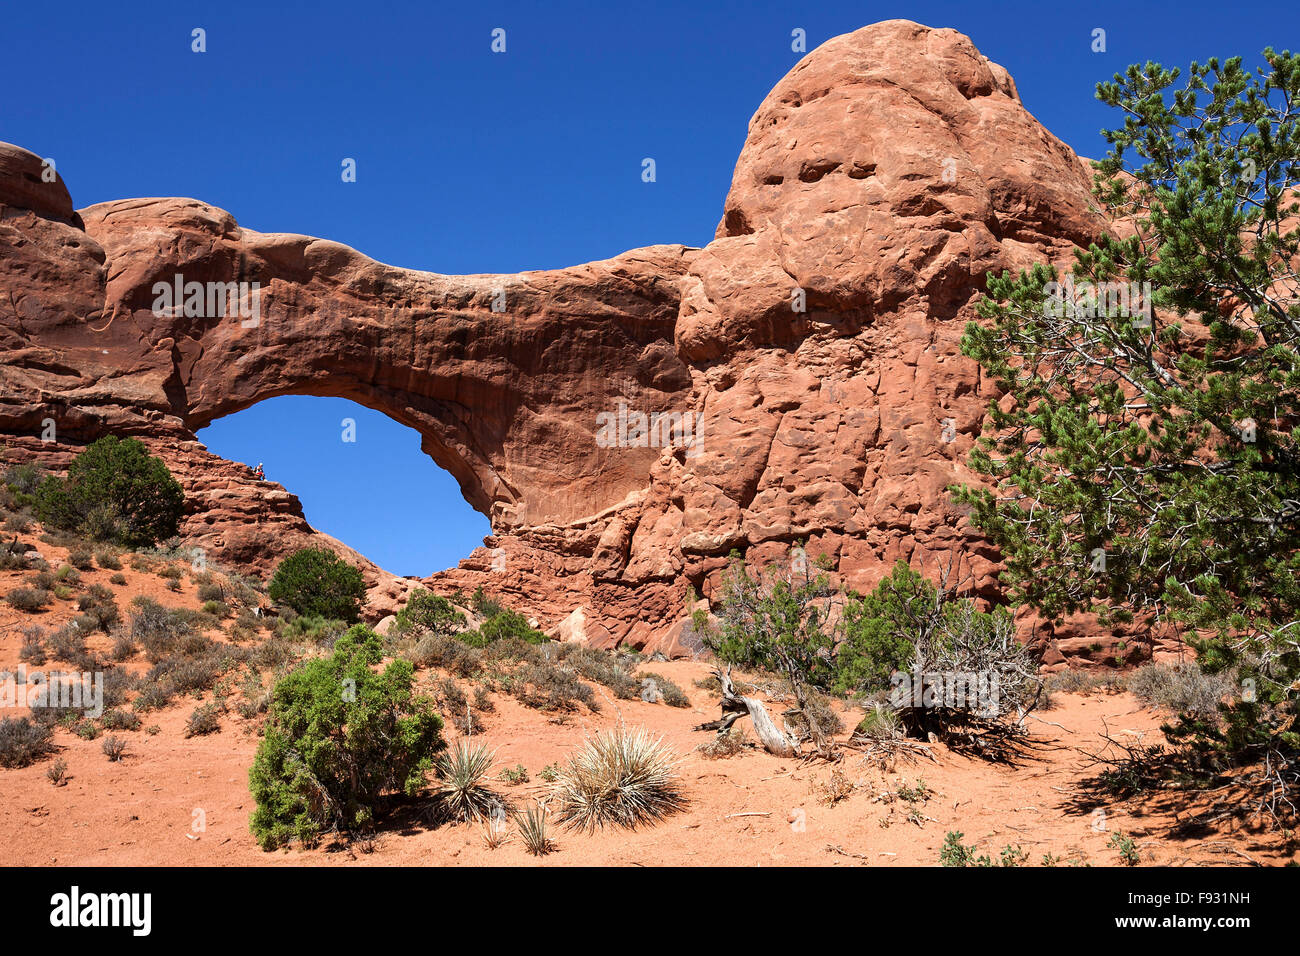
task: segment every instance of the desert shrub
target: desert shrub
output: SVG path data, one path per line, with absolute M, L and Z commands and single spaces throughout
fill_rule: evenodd
M 68 564 L 79 570 L 84 571 L 93 570 L 95 566 L 91 550 L 87 548 L 76 548 L 69 551 L 67 559 Z
M 940 851 L 939 860 L 941 867 L 1021 867 L 1028 860 L 1029 854 L 1019 846 L 1007 845 L 1000 851 L 998 860 L 994 861 L 988 854 L 977 854 L 976 847 L 962 844 L 963 833 L 959 831 L 948 831 Z M 1054 865 L 1055 858 L 1045 855 L 1044 859 L 1045 865 Z
M 522 639 L 512 637 L 495 641 L 482 649 L 481 659 L 486 665 L 495 666 L 508 663 L 544 663 L 552 660 L 547 653 L 548 648 L 534 644 Z
M 641 689 L 641 683 L 619 665 L 617 657 L 607 652 L 574 644 L 563 644 L 557 650 L 557 659 L 575 670 L 578 675 L 608 687 L 618 699 L 629 700 L 636 699 Z
M 47 700 L 33 707 L 30 715 L 32 722 L 48 728 L 59 726 L 70 729 L 78 725 L 84 718 L 84 708 L 72 706 L 62 706 L 55 701 Z
M 47 606 L 50 599 L 49 591 L 20 587 L 10 590 L 6 596 L 6 600 L 9 605 L 17 610 L 32 613 L 40 610 Z
M 439 667 L 461 677 L 470 677 L 479 671 L 483 657 L 482 652 L 468 646 L 453 638 L 441 635 L 431 634 L 421 639 L 409 653 L 409 658 L 416 667 Z
M 51 657 L 57 660 L 68 661 L 73 661 L 85 653 L 85 633 L 76 622 L 69 622 L 59 628 L 52 634 L 47 643 L 47 649 Z
M 17 768 L 26 766 L 52 753 L 54 749 L 52 741 L 52 727 L 43 722 L 36 722 L 26 717 L 0 719 L 0 767 Z
M 127 744 L 126 740 L 115 735 L 111 735 L 104 740 L 101 747 L 102 751 L 110 762 L 117 762 L 121 760 L 124 754 Z
M 473 705 L 475 710 L 487 713 L 495 712 L 495 705 L 491 696 L 486 687 L 480 685 L 475 688 Z
M 630 730 L 621 725 L 614 729 L 601 732 L 588 740 L 562 769 L 556 786 L 560 805 L 560 819 L 572 827 L 590 830 L 610 824 L 632 829 L 639 825 L 657 822 L 668 815 L 684 808 L 685 801 L 675 769 L 675 757 L 662 743 L 651 738 L 645 728 Z
M 309 614 L 296 617 L 279 627 L 279 636 L 286 641 L 308 642 L 325 647 L 332 647 L 334 643 L 350 626 L 342 620 L 327 619 L 318 615 Z
M 226 590 L 218 583 L 211 581 L 206 581 L 199 584 L 197 595 L 199 601 L 204 603 L 211 602 L 224 602 L 226 595 Z
M 180 615 L 149 599 L 137 599 L 137 605 L 130 617 L 130 637 L 143 648 L 149 660 L 155 663 L 174 651 L 179 645 L 182 638 L 190 636 L 193 632 L 191 625 Z
M 4 519 L 3 526 L 3 530 L 7 532 L 26 533 L 30 531 L 32 526 L 32 522 L 30 518 L 22 514 L 11 514 Z
M 520 672 L 515 688 L 516 697 L 526 706 L 543 711 L 576 711 L 579 703 L 584 704 L 592 711 L 600 710 L 593 689 L 581 681 L 575 673 L 569 669 L 542 663 L 525 665 Z
M 424 590 L 417 590 L 410 595 L 406 604 L 398 613 L 393 626 L 398 633 L 418 635 L 426 633 L 448 635 L 464 627 L 466 618 L 445 598 Z
M 724 733 L 716 735 L 706 742 L 700 745 L 697 749 L 704 757 L 711 759 L 719 759 L 734 756 L 742 752 L 748 744 L 748 736 L 744 728 L 734 725 Z
M 141 728 L 141 720 L 135 713 L 114 708 L 105 711 L 100 719 L 100 723 L 103 729 L 112 731 L 117 730 L 134 731 Z
M 681 687 L 670 679 L 658 673 L 648 672 L 639 675 L 644 679 L 653 680 L 661 701 L 669 706 L 680 708 L 686 708 L 691 706 L 691 702 Z
M 0 480 L 6 487 L 19 495 L 31 495 L 35 493 L 45 475 L 43 469 L 33 463 L 27 463 L 7 467 Z
M 158 572 L 158 576 L 169 581 L 178 582 L 184 577 L 184 571 L 179 565 L 171 564 L 165 564 Z
M 92 625 L 92 630 L 97 629 L 107 633 L 119 619 L 120 612 L 110 589 L 100 584 L 95 584 L 78 599 L 78 607 Z
M 22 663 L 34 666 L 40 666 L 46 663 L 47 657 L 42 640 L 42 631 L 29 629 L 23 633 L 23 642 L 19 652 L 19 659 Z
M 167 684 L 178 694 L 203 692 L 212 688 L 228 667 L 229 661 L 221 651 L 211 650 L 195 656 L 175 655 L 165 658 L 153 666 L 145 676 L 146 683 Z
M 27 551 L 26 546 L 15 539 L 10 541 L 0 541 L 0 570 L 21 570 L 26 568 L 30 565 L 26 557 Z
M 946 867 L 965 867 L 975 865 L 976 853 L 975 848 L 964 845 L 961 841 L 964 835 L 959 831 L 948 831 L 945 835 L 945 839 L 939 855 L 940 865 Z
M 229 616 L 230 610 L 228 606 L 221 602 L 217 601 L 207 601 L 202 604 L 202 612 L 219 619 Z
M 279 668 L 290 664 L 297 660 L 299 653 L 292 643 L 277 637 L 271 637 L 252 649 L 250 660 L 254 666 L 262 669 L 273 668 Z
M 236 706 L 237 713 L 246 720 L 250 720 L 267 712 L 269 708 L 270 694 L 259 694 L 259 695 L 241 700 Z
M 129 693 L 137 688 L 139 683 L 137 678 L 124 668 L 112 667 L 103 671 L 103 706 L 107 708 L 119 707 L 125 704 Z
M 505 805 L 500 798 L 483 783 L 488 779 L 496 754 L 485 745 L 474 745 L 462 740 L 438 760 L 438 781 L 436 789 L 437 810 L 443 818 L 466 822 L 476 822 L 492 814 L 494 810 Z
M 448 678 L 442 680 L 438 685 L 436 693 L 438 701 L 442 706 L 444 713 L 463 713 L 468 705 L 468 699 L 464 692 L 455 681 Z
M 530 778 L 529 774 L 526 768 L 523 764 L 518 764 L 514 767 L 510 768 L 505 768 L 501 771 L 499 776 L 503 781 L 512 786 L 517 786 L 529 782 Z
M 139 692 L 132 704 L 134 709 L 142 712 L 166 707 L 176 696 L 183 694 L 199 695 L 215 686 L 221 677 L 244 662 L 249 652 L 226 645 L 219 645 L 204 639 L 205 647 L 191 654 L 177 653 L 159 660 L 142 678 Z
M 898 799 L 910 804 L 924 804 L 934 796 L 934 792 L 926 783 L 923 777 L 918 777 L 914 784 L 909 784 L 903 781 L 898 784 L 895 791 Z
M 121 570 L 122 566 L 120 559 L 116 553 L 106 548 L 100 548 L 94 555 L 96 564 L 103 569 L 115 571 Z M 121 583 L 125 583 L 124 577 Z
M 176 646 L 176 653 L 182 656 L 191 657 L 205 654 L 219 647 L 213 640 L 195 628 L 187 633 L 180 636 Z M 173 613 L 182 614 L 187 613 L 183 609 L 179 609 Z M 238 653 L 231 647 L 230 654 Z
M 176 534 L 184 504 L 184 493 L 161 459 L 150 456 L 141 441 L 107 436 L 92 443 L 73 460 L 64 479 L 48 476 L 42 480 L 35 492 L 38 517 L 48 526 L 68 530 L 80 530 L 97 539 L 116 541 L 129 547 L 148 545 Z
M 256 804 L 250 828 L 266 850 L 293 840 L 312 844 L 325 828 L 349 831 L 370 826 L 382 799 L 393 793 L 414 794 L 424 785 L 436 753 L 444 747 L 441 721 L 427 698 L 412 696 L 413 671 L 409 662 L 394 659 L 381 673 L 371 669 L 383 659 L 380 641 L 371 630 L 359 624 L 337 641 L 332 656 L 309 661 L 282 677 L 274 688 L 267 725 L 250 774 L 250 787 Z
M 813 739 L 831 738 L 843 730 L 842 721 L 831 705 L 829 698 L 813 690 L 808 695 L 804 706 L 788 715 L 790 726 L 800 735 Z
M 853 731 L 855 736 L 871 740 L 894 740 L 903 736 L 902 722 L 896 711 L 883 702 L 875 702 L 866 709 L 863 717 Z
M 243 699 L 237 704 L 236 708 L 239 715 L 245 719 L 252 719 L 266 712 L 269 707 L 271 696 L 264 688 L 261 676 L 256 669 L 250 667 L 245 679 L 239 689 Z
M 1015 638 L 1013 617 L 1002 607 L 984 613 L 949 580 L 950 566 L 936 585 L 901 561 L 870 595 L 850 601 L 845 610 L 845 638 L 835 647 L 835 687 L 840 690 L 871 691 L 892 687 L 890 700 L 911 735 L 923 737 L 931 731 L 942 735 L 959 728 L 964 732 L 976 726 L 1000 733 L 1017 729 L 1007 719 L 1010 714 L 1022 715 L 1040 705 L 1044 690 L 1033 655 Z
M 133 709 L 140 712 L 147 712 L 164 708 L 169 705 L 176 695 L 175 687 L 169 683 L 147 683 L 142 686 L 132 704 Z
M 1128 675 L 1123 673 L 1108 669 L 1097 670 L 1077 668 L 1068 668 L 1049 675 L 1044 682 L 1046 692 L 1079 693 L 1087 693 L 1098 691 L 1109 693 L 1117 693 L 1127 689 Z
M 494 617 L 506 609 L 498 602 L 488 597 L 480 585 L 474 592 L 470 600 L 470 606 L 475 613 L 487 618 Z
M 113 660 L 121 662 L 131 659 L 135 654 L 138 648 L 134 640 L 126 629 L 118 629 L 114 636 L 114 644 L 110 654 Z
M 833 807 L 849 797 L 857 789 L 857 785 L 853 779 L 838 766 L 833 766 L 826 780 L 818 780 L 813 782 L 810 789 L 822 804 L 828 807 Z
M 53 573 L 47 570 L 43 570 L 35 573 L 28 578 L 27 582 L 31 587 L 42 590 L 51 590 L 57 585 L 57 578 Z
M 716 671 L 703 677 L 696 679 L 693 683 L 695 687 L 716 695 L 720 694 L 722 689 L 719 675 Z M 736 694 L 751 696 L 757 692 L 757 687 L 753 684 L 733 676 L 732 680 L 733 690 Z
M 73 732 L 80 738 L 88 741 L 92 741 L 99 738 L 102 732 L 100 727 L 92 720 L 88 719 L 84 719 L 76 725 Z
M 210 702 L 195 709 L 188 718 L 184 732 L 186 738 L 213 733 L 219 731 L 221 708 L 216 702 Z
M 55 787 L 66 785 L 67 777 L 68 765 L 66 761 L 61 758 L 53 762 L 46 772 L 46 776 Z
M 523 615 L 508 609 L 501 609 L 499 612 L 489 617 L 479 626 L 474 643 L 481 646 L 502 640 L 514 638 L 533 644 L 543 644 L 549 641 L 546 635 L 532 627 Z
M 1220 702 L 1238 691 L 1232 671 L 1208 673 L 1195 663 L 1182 661 L 1171 664 L 1149 663 L 1138 668 L 1127 677 L 1127 688 L 1141 701 L 1157 709 L 1196 718 L 1212 718 L 1218 713 Z
M 366 587 L 360 572 L 327 549 L 314 548 L 300 550 L 281 561 L 272 578 L 268 593 L 275 602 L 288 606 L 301 615 L 312 615 L 355 623 L 358 619 Z
M 1117 851 L 1121 863 L 1126 866 L 1135 866 L 1142 860 L 1137 845 L 1133 838 L 1120 832 L 1116 832 L 1111 835 L 1107 845 Z
M 232 641 L 242 641 L 254 638 L 257 634 L 261 627 L 261 621 L 245 607 L 238 614 L 229 629 L 229 635 Z
M 462 734 L 469 736 L 482 730 L 481 721 L 477 719 L 474 710 L 470 708 L 467 696 L 457 683 L 449 678 L 443 680 L 438 684 L 436 696 L 444 715 L 448 715 L 454 724 Z

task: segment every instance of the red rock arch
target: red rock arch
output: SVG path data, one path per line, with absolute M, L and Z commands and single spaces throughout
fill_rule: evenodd
M 225 211 L 188 199 L 122 200 L 74 212 L 63 183 L 32 183 L 40 160 L 17 147 L 0 146 L 0 309 L 6 309 L 0 369 L 0 428 L 22 452 L 58 464 L 72 445 L 48 448 L 35 439 L 42 417 L 53 416 L 70 444 L 109 430 L 142 435 L 183 475 L 196 508 L 185 533 L 220 557 L 261 569 L 312 534 L 290 495 L 268 521 L 265 501 L 238 503 L 265 491 L 196 444 L 197 427 L 272 395 L 299 393 L 353 398 L 421 431 L 426 452 L 456 477 L 471 504 L 488 514 L 508 570 L 495 572 L 489 548 L 434 578 L 434 583 L 489 587 L 566 637 L 670 647 L 681 629 L 690 587 L 709 593 L 732 547 L 761 558 L 779 556 L 797 539 L 831 556 L 850 585 L 867 588 L 899 557 L 917 564 L 955 550 L 965 555 L 991 594 L 997 555 L 969 527 L 945 489 L 972 476 L 963 467 L 991 392 L 957 345 L 987 271 L 1068 258 L 1074 246 L 1109 226 L 1092 205 L 1086 166 L 1024 109 L 1011 78 L 957 32 L 890 20 L 829 41 L 800 61 L 775 87 L 752 118 L 714 241 L 703 249 L 657 245 L 568 269 L 503 276 L 449 276 L 388 267 L 332 241 L 244 230 Z M 694 457 L 653 448 L 602 448 L 595 440 L 596 416 L 624 399 L 641 410 L 697 414 L 706 439 Z M 152 286 L 178 273 L 200 282 L 259 281 L 263 294 L 260 324 L 155 315 Z M 371 568 L 376 596 L 406 587 Z M 493 298 L 503 290 L 506 311 L 493 312 Z M 798 289 L 807 310 L 791 308 Z

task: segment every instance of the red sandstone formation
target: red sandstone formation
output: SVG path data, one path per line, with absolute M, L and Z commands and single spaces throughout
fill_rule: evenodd
M 191 199 L 127 199 L 75 211 L 62 181 L 43 182 L 37 156 L 0 144 L 0 434 L 15 456 L 61 466 L 83 444 L 107 432 L 139 436 L 171 465 L 190 497 L 184 540 L 231 568 L 265 573 L 286 553 L 318 538 L 291 493 L 205 451 L 194 433 L 209 422 L 275 395 L 305 394 L 350 397 L 420 431 L 425 452 L 456 477 L 468 501 L 491 518 L 494 536 L 457 568 L 431 576 L 433 587 L 483 587 L 567 638 L 676 650 L 691 641 L 686 621 L 692 587 L 708 598 L 732 548 L 763 562 L 806 540 L 809 555 L 828 554 L 849 586 L 867 589 L 900 557 L 922 567 L 956 551 L 968 559 L 984 594 L 995 595 L 996 552 L 974 532 L 945 489 L 975 477 L 963 467 L 992 391 L 957 345 L 988 270 L 1069 259 L 1072 248 L 1110 227 L 1091 201 L 1087 166 L 1024 109 L 1010 76 L 954 31 L 889 20 L 828 41 L 794 66 L 752 118 L 715 240 L 703 249 L 658 245 L 565 270 L 451 277 L 388 267 L 333 241 L 243 230 L 229 213 Z M 258 282 L 261 291 L 256 325 L 240 316 L 157 314 L 155 285 L 179 274 L 188 282 Z M 388 612 L 409 586 L 348 551 L 372 581 L 372 618 Z M 655 423 L 677 441 L 637 441 L 637 413 L 672 415 Z M 1098 639 L 1057 635 L 1049 663 Z M 39 439 L 46 419 L 56 422 L 57 443 Z

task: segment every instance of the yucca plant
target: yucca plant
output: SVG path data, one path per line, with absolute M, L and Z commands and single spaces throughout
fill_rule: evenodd
M 490 850 L 495 850 L 507 843 L 511 835 L 506 823 L 506 816 L 503 808 L 493 810 L 483 827 L 483 838 L 486 845 Z
M 662 742 L 651 738 L 644 727 L 630 730 L 621 725 L 615 729 L 599 733 L 587 741 L 560 772 L 557 790 L 561 806 L 559 817 L 571 827 L 591 830 L 609 823 L 632 829 L 641 824 L 655 822 L 686 806 L 675 769 L 677 758 Z
M 556 847 L 549 837 L 547 830 L 547 810 L 538 802 L 522 813 L 515 813 L 516 820 L 526 851 L 535 856 L 542 856 L 555 851 Z
M 439 780 L 437 791 L 439 809 L 445 817 L 465 822 L 477 822 L 489 816 L 495 808 L 504 806 L 502 799 L 482 783 L 488 778 L 496 754 L 486 745 L 471 746 L 467 741 L 460 741 L 438 762 Z

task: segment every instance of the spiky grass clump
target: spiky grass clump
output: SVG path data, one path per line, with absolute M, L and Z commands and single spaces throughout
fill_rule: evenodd
M 498 811 L 494 811 L 483 826 L 482 833 L 485 844 L 490 850 L 495 850 L 509 842 L 511 835 L 506 824 L 507 820 L 504 809 Z
M 542 856 L 555 851 L 556 847 L 547 831 L 547 810 L 539 804 L 534 804 L 524 812 L 515 814 L 516 820 L 525 850 L 533 856 Z
M 901 719 L 896 711 L 879 702 L 875 702 L 867 708 L 862 719 L 855 729 L 855 736 L 872 740 L 892 740 L 900 738 L 903 734 L 903 729 Z
M 438 795 L 439 808 L 445 817 L 464 822 L 477 822 L 490 816 L 494 808 L 503 806 L 503 800 L 482 783 L 488 778 L 496 754 L 486 745 L 472 746 L 465 741 L 459 741 L 438 763 L 439 774 Z
M 633 730 L 620 726 L 589 739 L 560 772 L 557 789 L 561 807 L 559 818 L 573 828 L 593 830 L 608 823 L 631 829 L 643 824 L 656 822 L 686 806 L 675 769 L 677 757 L 658 740 L 653 740 L 644 727 Z

